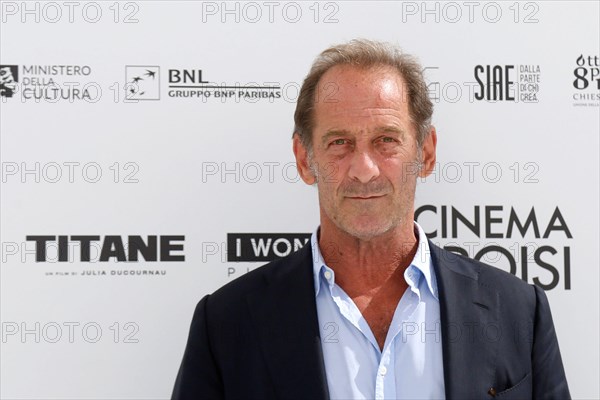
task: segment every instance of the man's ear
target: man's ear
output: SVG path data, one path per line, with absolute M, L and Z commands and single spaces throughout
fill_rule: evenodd
M 419 177 L 424 178 L 430 175 L 435 168 L 436 160 L 436 154 L 437 138 L 435 126 L 431 126 L 429 134 L 426 137 L 424 141 L 422 147 L 422 166 L 419 172 Z
M 316 178 L 313 173 L 309 165 L 308 151 L 307 150 L 302 143 L 298 134 L 296 132 L 293 136 L 293 151 L 296 159 L 297 169 L 302 180 L 308 185 L 312 185 L 316 182 Z

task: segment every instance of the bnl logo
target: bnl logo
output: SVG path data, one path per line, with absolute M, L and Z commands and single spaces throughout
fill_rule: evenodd
M 127 100 L 160 100 L 160 67 L 156 66 L 126 66 L 126 82 L 125 87 Z

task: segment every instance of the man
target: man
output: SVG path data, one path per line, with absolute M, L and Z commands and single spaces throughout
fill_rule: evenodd
M 477 399 L 496 397 L 510 399 L 565 399 L 570 397 L 547 299 L 544 292 L 503 271 L 445 251 L 428 241 L 421 227 L 413 221 L 416 179 L 430 174 L 435 165 L 437 136 L 431 122 L 432 108 L 419 64 L 388 44 L 359 40 L 325 50 L 316 60 L 301 89 L 296 111 L 293 148 L 300 174 L 305 183 L 318 185 L 321 224 L 312 236 L 311 243 L 294 254 L 252 271 L 201 300 L 195 310 L 187 347 L 174 389 L 173 399 L 325 399 L 382 398 Z

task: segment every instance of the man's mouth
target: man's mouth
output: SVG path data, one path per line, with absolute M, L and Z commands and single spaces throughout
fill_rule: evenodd
M 375 199 L 383 197 L 385 195 L 371 195 L 367 196 L 345 196 L 350 199 L 360 200 L 364 200 Z

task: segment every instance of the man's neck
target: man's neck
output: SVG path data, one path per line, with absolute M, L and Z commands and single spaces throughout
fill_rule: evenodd
M 336 275 L 336 281 L 350 296 L 352 291 L 358 295 L 376 291 L 394 277 L 401 276 L 412 261 L 417 250 L 418 240 L 414 230 L 414 223 L 410 219 L 386 233 L 367 240 L 363 240 L 352 236 L 342 231 L 330 221 L 322 221 L 320 229 L 319 241 L 319 248 L 326 264 L 333 269 Z

